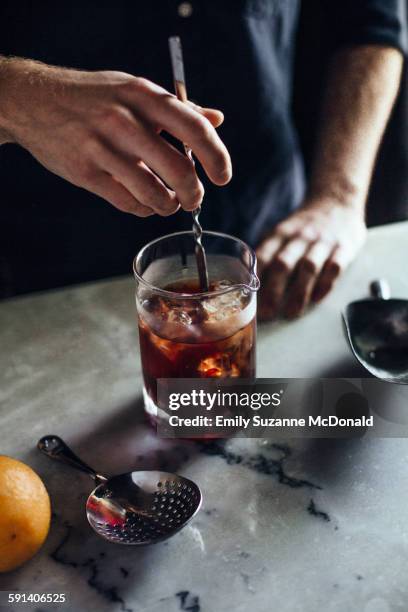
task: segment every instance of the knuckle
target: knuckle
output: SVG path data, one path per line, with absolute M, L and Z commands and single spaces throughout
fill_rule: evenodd
M 125 129 L 128 127 L 131 116 L 130 111 L 120 105 L 113 104 L 102 111 L 100 119 L 102 128 L 112 130 Z
M 196 119 L 197 125 L 197 131 L 199 138 L 203 141 L 207 141 L 212 139 L 214 134 L 214 129 L 208 120 L 204 118 L 199 115 L 198 114 Z
M 154 93 L 157 88 L 152 81 L 144 77 L 135 77 L 134 82 L 135 82 L 134 87 L 139 92 L 143 94 L 150 94 Z
M 99 113 L 98 116 L 98 123 L 102 128 L 106 126 L 108 124 L 115 119 L 116 115 L 116 105 L 112 104 L 103 108 Z
M 150 82 L 147 78 L 139 76 L 134 76 L 132 80 L 133 83 L 141 88 L 145 87 L 146 88 L 150 86 Z
M 83 139 L 81 147 L 81 155 L 82 159 L 86 164 L 86 160 L 93 159 L 97 158 L 101 153 L 102 145 L 99 139 L 93 135 L 89 135 L 89 136 Z
M 309 223 L 299 228 L 296 233 L 298 237 L 306 242 L 314 243 L 315 242 L 321 242 L 324 238 L 323 232 L 319 229 Z
M 290 232 L 284 223 L 280 223 L 275 226 L 274 234 L 280 239 L 285 240 L 289 238 L 290 234 Z
M 195 139 L 200 142 L 204 142 L 208 140 L 212 137 L 213 133 L 213 129 L 211 125 L 208 120 L 198 113 L 193 113 L 188 119 L 188 127 L 190 131 L 194 133 Z
M 128 91 L 132 93 L 146 93 L 151 92 L 152 82 L 146 78 L 138 76 L 134 76 L 129 79 L 125 84 L 124 82 L 124 87 L 125 91 Z

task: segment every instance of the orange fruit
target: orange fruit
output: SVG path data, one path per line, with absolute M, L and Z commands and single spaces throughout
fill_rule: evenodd
M 7 456 L 0 455 L 0 573 L 15 569 L 33 557 L 42 545 L 46 538 L 50 527 L 51 510 L 50 501 L 47 491 L 41 479 L 30 467 L 19 461 Z

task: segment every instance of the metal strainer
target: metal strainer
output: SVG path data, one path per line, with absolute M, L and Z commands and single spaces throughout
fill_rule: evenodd
M 88 474 L 97 485 L 88 498 L 86 505 L 87 518 L 93 529 L 101 536 L 111 542 L 130 545 L 139 545 L 150 544 L 167 539 L 185 526 L 195 515 L 201 506 L 202 496 L 199 488 L 193 481 L 175 474 L 158 471 L 136 471 L 112 477 L 108 477 L 97 473 L 75 455 L 62 439 L 55 435 L 48 435 L 38 440 L 38 449 L 50 458 L 58 460 Z

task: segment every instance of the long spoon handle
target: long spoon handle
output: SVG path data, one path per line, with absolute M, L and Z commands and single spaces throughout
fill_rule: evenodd
M 97 483 L 105 482 L 107 478 L 97 472 L 78 457 L 61 438 L 55 435 L 46 435 L 39 440 L 37 447 L 40 451 L 48 457 L 71 466 L 78 470 L 86 473 Z
M 370 287 L 370 292 L 372 297 L 376 299 L 389 300 L 391 294 L 390 287 L 386 279 L 380 279 L 379 280 L 375 280 L 371 282 Z
M 169 38 L 169 46 L 175 91 L 178 99 L 186 104 L 188 100 L 185 77 L 181 40 L 178 36 L 173 36 Z M 199 215 L 202 207 L 198 207 L 192 214 L 193 220 L 193 229 L 195 244 L 195 251 L 197 267 L 201 291 L 206 292 L 209 290 L 209 283 L 207 263 L 205 250 L 202 241 L 202 235 L 203 231 L 199 219 Z M 184 144 L 185 153 L 193 165 L 195 165 L 191 148 Z

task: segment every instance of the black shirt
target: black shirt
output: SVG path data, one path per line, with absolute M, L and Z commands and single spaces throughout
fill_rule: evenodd
M 190 2 L 121 0 L 55 2 L 50 0 L 3 0 L 0 5 L 0 53 L 27 57 L 58 65 L 90 70 L 115 69 L 146 77 L 172 90 L 171 73 L 167 42 L 169 35 L 179 34 L 183 41 L 189 97 L 202 105 L 220 108 L 225 114 L 225 123 L 219 132 L 231 153 L 235 177 L 227 187 L 218 188 L 205 181 L 206 191 L 202 220 L 204 228 L 221 230 L 240 236 L 254 246 L 264 233 L 300 203 L 304 187 L 302 162 L 291 112 L 293 63 L 300 0 L 194 0 Z M 152 237 L 191 225 L 191 216 L 182 212 L 169 219 L 156 218 L 140 219 L 121 213 L 96 197 L 48 173 L 25 152 L 13 145 L 4 145 L 0 150 L 1 209 L 0 280 L 3 295 L 44 288 L 126 272 L 137 249 Z M 406 33 L 403 0 L 321 0 L 325 26 L 334 50 L 345 44 L 386 44 L 406 51 Z

